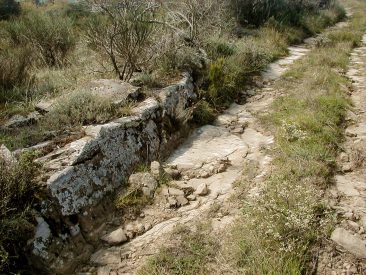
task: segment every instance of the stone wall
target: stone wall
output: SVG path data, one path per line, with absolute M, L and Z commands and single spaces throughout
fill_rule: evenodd
M 137 165 L 149 162 L 157 159 L 167 151 L 170 143 L 180 135 L 179 130 L 176 126 L 183 123 L 184 114 L 196 99 L 192 77 L 187 74 L 180 82 L 156 92 L 154 97 L 149 97 L 132 109 L 131 116 L 120 118 L 106 124 L 85 127 L 85 136 L 38 159 L 46 171 L 43 177 L 47 197 L 42 204 L 42 217 L 37 218 L 38 224 L 33 252 L 43 261 L 52 262 L 55 271 L 64 263 L 55 264 L 56 255 L 51 255 L 50 247 L 55 247 L 54 242 L 69 242 L 70 236 L 77 236 L 79 232 L 88 231 L 75 217 L 91 215 L 93 211 L 93 207 L 102 201 L 111 192 L 122 187 Z M 68 222 L 72 216 L 75 222 Z

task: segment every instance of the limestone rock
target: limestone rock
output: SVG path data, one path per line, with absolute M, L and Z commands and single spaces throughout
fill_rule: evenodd
M 112 247 L 108 249 L 102 249 L 98 251 L 91 256 L 90 260 L 93 264 L 100 265 L 109 265 L 118 264 L 121 262 L 121 258 L 120 253 L 121 253 L 119 248 Z
M 154 177 L 149 173 L 146 173 L 142 172 L 140 173 L 136 173 L 131 175 L 129 179 L 129 182 L 131 185 L 141 189 L 143 192 L 143 194 L 151 198 L 154 196 L 154 193 L 158 185 L 158 183 Z
M 203 196 L 207 195 L 209 191 L 206 183 L 201 183 L 203 184 L 200 184 L 197 188 L 195 192 L 195 194 L 199 196 Z
M 195 201 L 196 200 L 196 196 L 192 194 L 188 196 L 187 195 L 187 199 L 190 201 Z
M 1 145 L 0 148 L 0 159 L 2 162 L 3 160 L 6 165 L 11 165 L 17 162 L 15 158 L 8 148 L 4 145 Z
M 333 241 L 347 250 L 351 253 L 360 258 L 365 259 L 366 259 L 366 241 L 363 240 L 353 235 L 346 230 L 342 228 L 336 228 L 333 232 L 331 236 L 331 238 Z
M 38 121 L 41 116 L 38 112 L 33 112 L 27 115 L 28 116 L 16 115 L 12 116 L 4 125 L 5 128 L 10 128 L 10 129 L 22 127 L 29 125 L 34 124 Z
M 165 173 L 168 174 L 171 178 L 176 180 L 177 178 L 178 180 L 181 175 L 181 172 L 180 174 L 179 170 L 171 168 L 172 167 L 168 167 L 164 169 Z
M 352 172 L 353 170 L 352 163 L 347 163 L 343 165 L 342 168 L 342 172 L 347 173 Z
M 123 229 L 121 228 L 118 229 L 102 237 L 101 239 L 111 245 L 118 245 L 128 240 L 126 235 Z
M 51 111 L 54 105 L 55 101 L 56 100 L 51 100 L 45 101 L 47 100 L 43 100 L 36 104 L 35 107 L 36 111 L 37 111 L 42 114 L 45 114 Z
M 176 199 L 178 208 L 179 207 L 184 206 L 190 203 L 189 202 L 184 196 L 177 196 Z
M 172 187 L 168 188 L 168 194 L 171 196 L 184 196 L 184 191 L 181 190 L 176 188 L 170 188 Z
M 142 95 L 140 87 L 136 87 L 126 82 L 114 79 L 101 79 L 95 80 L 90 82 L 87 86 L 86 90 L 91 92 L 90 93 L 98 95 L 111 100 L 114 104 L 119 105 L 123 104 L 129 100 L 135 100 L 139 99 Z
M 175 197 L 168 197 L 168 202 L 167 204 L 168 208 L 172 208 L 176 207 L 178 202 L 177 201 Z
M 150 169 L 151 173 L 155 178 L 155 179 L 159 180 L 162 174 L 163 170 L 161 164 L 157 161 L 153 161 L 150 166 Z

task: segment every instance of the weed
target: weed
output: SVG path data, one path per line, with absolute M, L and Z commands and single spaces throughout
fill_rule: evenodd
M 179 226 L 172 234 L 172 238 L 178 243 L 174 243 L 174 245 L 163 248 L 156 256 L 149 260 L 148 264 L 142 267 L 138 272 L 139 275 L 145 275 L 150 274 L 154 275 L 163 274 L 189 275 L 198 274 L 209 274 L 210 272 L 206 264 L 211 260 L 215 254 L 218 245 L 211 237 L 204 233 L 206 231 L 200 226 L 196 230 L 183 226 Z
M 11 165 L 7 164 L 4 160 L 0 159 L 0 193 L 1 197 L 0 206 L 0 273 L 13 274 L 21 271 L 28 264 L 25 255 L 25 249 L 27 242 L 32 236 L 34 228 L 32 224 L 33 220 L 31 208 L 33 204 L 37 199 L 36 193 L 39 187 L 36 182 L 36 178 L 39 172 L 39 166 L 33 162 L 36 155 L 28 153 L 21 156 L 19 162 Z

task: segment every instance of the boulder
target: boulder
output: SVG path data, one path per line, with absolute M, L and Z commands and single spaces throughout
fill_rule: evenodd
M 118 245 L 127 241 L 128 240 L 126 235 L 123 229 L 121 228 L 118 229 L 108 234 L 104 235 L 101 239 L 106 242 L 110 245 Z
M 129 179 L 130 186 L 134 186 L 141 189 L 142 190 L 144 195 L 149 197 L 152 198 L 156 189 L 158 185 L 158 183 L 154 177 L 149 173 L 145 172 L 139 172 L 141 173 L 136 173 L 131 175 Z

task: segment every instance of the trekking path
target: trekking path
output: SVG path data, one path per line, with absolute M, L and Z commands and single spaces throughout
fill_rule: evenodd
M 330 204 L 340 217 L 340 221 L 331 235 L 331 240 L 327 240 L 326 248 L 320 256 L 318 270 L 318 274 L 366 274 L 366 169 L 366 62 L 366 33 L 363 38 L 363 46 L 355 49 L 351 56 L 351 61 L 347 75 L 353 82 L 353 91 L 351 97 L 353 108 L 349 111 L 347 120 L 349 125 L 346 131 L 346 140 L 343 146 L 344 152 L 340 154 L 339 161 L 340 171 L 335 180 L 335 184 L 329 192 L 330 200 Z
M 147 206 L 137 220 L 123 227 L 131 241 L 119 246 L 103 247 L 91 256 L 89 266 L 82 269 L 85 271 L 103 275 L 122 274 L 134 274 L 145 263 L 149 256 L 156 254 L 163 245 L 167 245 L 168 235 L 179 225 L 193 226 L 198 222 L 212 223 L 212 235 L 220 236 L 220 230 L 224 232 L 240 213 L 240 206 L 236 205 L 230 198 L 236 193 L 235 183 L 240 179 L 244 171 L 245 163 L 249 162 L 257 164 L 255 183 L 260 184 L 271 168 L 271 158 L 268 154 L 268 148 L 274 143 L 274 137 L 263 129 L 257 117 L 268 112 L 272 102 L 280 93 L 273 88 L 273 82 L 285 72 L 293 62 L 301 58 L 311 49 L 305 44 L 300 46 L 290 47 L 288 56 L 270 65 L 262 75 L 261 88 L 253 88 L 253 90 L 242 92 L 245 99 L 248 93 L 255 95 L 248 99 L 245 105 L 234 104 L 218 117 L 213 125 L 206 125 L 196 130 L 168 159 L 162 166 L 182 175 L 182 180 L 171 182 L 156 193 L 153 205 Z M 341 23 L 336 27 L 342 27 L 345 23 Z M 213 208 L 221 210 L 212 212 Z

